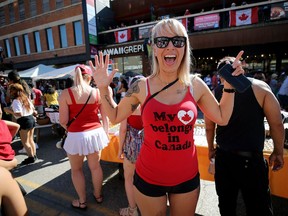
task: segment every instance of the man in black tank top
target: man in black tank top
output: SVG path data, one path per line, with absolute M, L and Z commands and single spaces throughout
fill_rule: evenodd
M 265 82 L 251 78 L 252 85 L 243 93 L 239 93 L 232 89 L 223 89 L 223 94 L 235 94 L 235 98 L 233 112 L 227 126 L 217 126 L 216 131 L 216 141 L 217 145 L 214 145 L 215 125 L 211 120 L 205 118 L 206 130 L 206 135 L 209 151 L 209 159 L 215 158 L 215 182 L 219 203 L 219 209 L 222 216 L 232 216 L 236 215 L 237 200 L 239 191 L 241 191 L 246 208 L 247 215 L 273 215 L 273 211 L 270 194 L 268 174 L 270 165 L 273 171 L 277 171 L 283 167 L 284 163 L 283 155 L 284 137 L 284 128 L 281 117 L 280 107 L 278 102 L 270 88 Z M 274 145 L 274 149 L 269 158 L 269 165 L 263 156 L 263 152 L 265 137 L 264 118 L 265 116 L 270 128 L 270 134 L 273 140 Z M 229 57 L 225 57 L 218 65 L 222 64 L 228 61 L 234 61 Z

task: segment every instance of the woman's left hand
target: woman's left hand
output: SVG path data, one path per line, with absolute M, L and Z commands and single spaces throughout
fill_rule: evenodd
M 242 62 L 239 60 L 241 59 L 244 52 L 245 51 L 241 50 L 236 57 L 232 65 L 233 68 L 235 69 L 232 74 L 233 76 L 237 76 L 241 74 L 244 74 L 244 71 L 242 67 Z

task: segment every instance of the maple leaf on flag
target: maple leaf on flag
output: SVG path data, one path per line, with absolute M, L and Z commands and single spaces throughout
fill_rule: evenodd
M 242 13 L 240 17 L 239 15 L 239 20 L 244 21 L 245 19 L 246 21 L 249 16 L 247 14 L 243 13 L 243 15 Z
M 122 33 L 119 37 L 122 39 L 123 39 L 127 36 L 126 35 Z

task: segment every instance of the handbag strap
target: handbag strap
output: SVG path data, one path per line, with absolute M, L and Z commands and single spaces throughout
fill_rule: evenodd
M 76 116 L 74 117 L 66 124 L 67 128 L 68 130 L 68 128 L 75 119 L 76 121 L 76 119 L 80 114 L 86 106 L 92 94 L 92 88 L 90 92 L 90 93 L 85 103 L 81 109 L 77 114 L 78 115 L 74 115 Z
M 144 103 L 141 108 L 141 115 L 143 112 L 144 108 L 148 102 L 149 101 L 157 95 L 164 90 L 165 90 L 176 83 L 179 79 L 178 77 L 177 79 L 170 83 L 165 86 L 160 90 L 151 95 Z

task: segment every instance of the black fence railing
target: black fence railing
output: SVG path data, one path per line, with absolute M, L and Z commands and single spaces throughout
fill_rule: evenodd
M 199 13 L 176 17 L 172 17 L 181 21 L 186 28 L 189 34 L 202 31 L 206 31 L 218 29 L 224 29 L 233 28 L 241 26 L 249 26 L 275 22 L 276 21 L 288 21 L 288 1 L 280 0 L 276 0 L 274 1 L 266 1 L 257 3 L 214 10 Z M 137 25 L 133 25 L 120 28 L 103 31 L 98 33 L 98 44 L 107 45 L 142 40 L 149 38 L 151 30 L 157 21 L 142 23 Z

